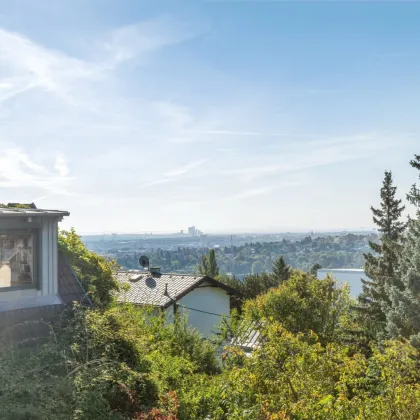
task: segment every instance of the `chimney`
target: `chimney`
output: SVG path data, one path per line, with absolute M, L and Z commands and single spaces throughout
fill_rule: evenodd
M 151 274 L 153 275 L 158 274 L 160 274 L 160 267 L 150 267 L 149 269 Z

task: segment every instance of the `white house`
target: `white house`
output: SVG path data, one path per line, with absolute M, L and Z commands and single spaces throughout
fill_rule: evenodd
M 319 269 L 317 272 L 317 279 L 325 279 L 328 274 L 330 275 L 340 283 L 343 284 L 348 281 L 350 288 L 350 293 L 353 298 L 356 298 L 362 291 L 362 284 L 361 279 L 367 279 L 366 275 L 363 269 L 338 268 L 340 269 Z
M 121 302 L 154 307 L 166 312 L 168 320 L 172 319 L 174 313 L 186 314 L 188 318 L 188 325 L 198 330 L 204 337 L 208 337 L 217 332 L 217 326 L 221 321 L 223 316 L 230 316 L 230 296 L 237 293 L 234 289 L 207 276 L 198 275 L 164 274 L 152 269 L 149 271 L 117 271 L 116 279 L 120 285 L 127 285 L 126 290 L 120 291 L 117 299 Z
M 32 308 L 59 308 L 85 295 L 82 287 L 63 256 L 58 252 L 58 222 L 70 213 L 66 211 L 37 209 L 33 203 L 27 208 L 22 208 L 15 204 L 0 207 L 0 315 L 9 312 L 24 311 L 30 318 L 34 312 L 27 311 Z

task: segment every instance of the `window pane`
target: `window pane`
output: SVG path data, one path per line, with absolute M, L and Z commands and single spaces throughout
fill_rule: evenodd
M 0 234 L 0 287 L 10 287 L 33 284 L 33 237 L 30 233 L 12 234 Z

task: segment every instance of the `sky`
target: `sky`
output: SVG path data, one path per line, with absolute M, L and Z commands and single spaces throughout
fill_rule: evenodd
M 202 1 L 154 0 L 0 0 L 0 202 L 35 202 L 38 207 L 71 211 L 61 227 L 74 226 L 79 233 L 118 232 L 175 232 L 193 225 L 206 232 L 329 230 L 372 228 L 371 205 L 377 206 L 384 170 L 392 170 L 401 199 L 419 176 L 408 164 L 414 153 L 420 154 L 420 2 L 213 0 Z

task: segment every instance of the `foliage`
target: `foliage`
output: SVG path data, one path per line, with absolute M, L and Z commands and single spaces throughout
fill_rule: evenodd
M 256 297 L 265 293 L 272 288 L 280 286 L 280 282 L 277 278 L 271 274 L 265 273 L 259 274 L 252 274 L 245 276 L 243 280 L 239 279 L 235 277 L 221 276 L 218 277 L 219 280 L 235 289 L 239 292 L 241 301 L 256 298 Z
M 259 274 L 272 272 L 274 262 L 279 256 L 283 256 L 286 263 L 292 267 L 308 271 L 316 264 L 320 264 L 323 268 L 338 268 L 342 267 L 355 268 L 362 268 L 364 264 L 363 253 L 369 251 L 367 244 L 368 240 L 377 241 L 377 235 L 373 234 L 357 235 L 351 234 L 336 236 L 322 236 L 314 238 L 307 237 L 300 240 L 283 239 L 279 241 L 262 243 L 258 242 L 215 248 L 215 254 L 220 273 L 233 275 L 241 279 L 250 273 Z M 169 249 L 159 248 L 165 245 L 165 240 L 160 240 L 153 249 L 148 249 L 147 254 L 153 263 L 161 267 L 163 272 L 179 272 L 186 273 L 197 272 L 197 267 L 202 264 L 202 257 L 204 253 L 207 261 L 209 249 L 192 247 L 173 247 Z M 114 258 L 120 265 L 129 269 L 138 269 L 138 254 L 135 250 L 146 247 L 144 240 L 133 240 L 128 243 L 110 239 L 105 242 L 90 243 L 92 247 L 96 247 L 100 252 Z M 168 238 L 168 245 L 173 243 Z
M 212 278 L 218 277 L 219 273 L 219 269 L 217 263 L 214 249 L 210 249 L 208 257 L 206 257 L 203 253 L 202 257 L 202 261 L 198 268 L 199 273 L 202 275 L 206 275 Z
M 272 272 L 274 277 L 278 282 L 280 284 L 288 279 L 290 275 L 291 267 L 287 265 L 285 261 L 283 256 L 280 256 L 274 261 L 273 266 Z
M 13 344 L 0 346 L 0 373 L 3 385 L 0 395 L 1 412 L 0 418 L 41 420 L 58 419 L 162 419 L 186 419 L 195 418 L 217 400 L 210 389 L 205 390 L 214 375 L 220 370 L 214 346 L 186 327 L 185 320 L 180 319 L 175 324 L 167 324 L 163 318 L 146 311 L 127 306 L 111 307 L 103 313 L 98 310 L 78 308 L 62 317 L 60 328 L 52 329 L 50 339 L 36 348 Z
M 369 242 L 370 247 L 374 254 L 370 253 L 365 254 L 365 272 L 370 280 L 362 280 L 363 284 L 363 291 L 359 298 L 359 310 L 364 316 L 364 320 L 367 324 L 367 328 L 375 335 L 383 333 L 386 317 L 384 310 L 385 302 L 389 305 L 390 301 L 388 297 L 387 288 L 394 285 L 402 290 L 403 285 L 397 273 L 403 238 L 406 224 L 401 221 L 401 215 L 405 207 L 401 204 L 402 200 L 396 198 L 396 188 L 393 184 L 392 173 L 386 170 L 381 193 L 381 206 L 378 210 L 371 206 L 374 221 L 382 235 L 380 244 Z
M 420 238 L 420 191 L 414 183 L 410 192 L 407 196 L 408 200 L 416 206 L 417 214 L 417 219 L 410 220 L 404 248 L 400 258 L 400 273 L 404 288 L 401 290 L 394 286 L 388 288 L 391 304 L 385 307 L 387 314 L 387 331 L 392 339 L 401 336 L 411 340 L 412 343 L 420 348 Z M 413 167 L 420 171 L 420 156 L 415 154 L 415 159 L 410 162 Z
M 295 270 L 293 271 L 289 280 L 283 283 L 277 288 L 270 289 L 266 294 L 259 296 L 254 300 L 246 302 L 244 309 L 244 315 L 256 321 L 267 320 L 279 322 L 290 332 L 308 334 L 312 331 L 318 335 L 320 342 L 324 344 L 337 340 L 338 336 L 343 334 L 343 324 L 347 324 L 347 320 L 350 315 L 350 300 L 348 287 L 338 287 L 332 278 L 328 277 L 324 280 L 319 280 L 310 274 Z
M 317 276 L 317 274 L 318 270 L 322 269 L 322 266 L 319 264 L 317 263 L 313 265 L 310 271 L 310 272 L 313 276 Z
M 419 353 L 407 343 L 393 342 L 387 343 L 383 351 L 375 347 L 372 349 L 373 355 L 369 360 L 359 353 L 349 352 L 347 348 L 331 342 L 325 347 L 321 346 L 314 333 L 309 337 L 301 333 L 294 334 L 287 330 L 278 322 L 267 322 L 261 331 L 263 337 L 260 347 L 247 357 L 235 348 L 228 348 L 226 356 L 227 360 L 233 360 L 226 372 L 222 396 L 222 404 L 224 411 L 224 417 L 213 417 L 221 419 L 320 419 L 331 420 L 364 419 L 417 419 L 420 415 L 420 394 L 419 377 L 417 362 Z
M 95 305 L 102 307 L 109 305 L 112 301 L 114 291 L 118 290 L 118 286 L 112 275 L 116 267 L 115 262 L 111 261 L 88 250 L 83 243 L 79 235 L 78 236 L 73 228 L 69 231 L 61 231 L 58 239 L 59 249 L 63 252 L 72 268 L 81 282 L 84 288 Z
M 417 215 L 419 219 L 420 217 L 420 187 L 415 184 L 413 184 L 407 196 L 408 201 L 415 206 L 417 210 Z M 411 160 L 410 163 L 411 166 L 419 171 L 419 180 L 420 178 L 420 155 L 414 155 L 414 159 Z

